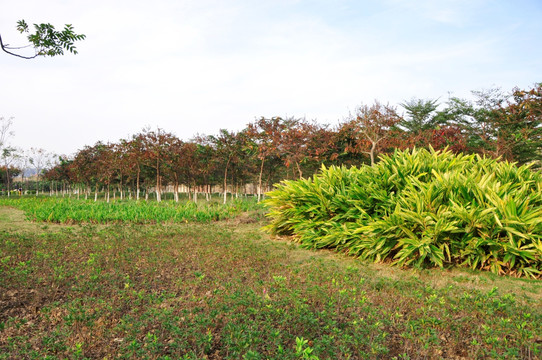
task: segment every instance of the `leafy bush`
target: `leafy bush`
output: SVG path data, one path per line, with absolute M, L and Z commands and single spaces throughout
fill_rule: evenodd
M 360 168 L 324 167 L 313 178 L 281 182 L 264 203 L 270 208 L 268 215 L 272 222 L 264 229 L 273 234 L 291 235 L 304 246 L 312 248 L 332 248 L 374 261 L 390 261 L 399 265 L 430 266 L 460 265 L 489 270 L 501 274 L 540 277 L 542 269 L 542 175 L 526 165 L 519 167 L 512 163 L 499 161 L 474 155 L 455 155 L 448 151 L 415 149 L 396 152 L 392 155 L 384 156 L 374 167 L 364 166 Z

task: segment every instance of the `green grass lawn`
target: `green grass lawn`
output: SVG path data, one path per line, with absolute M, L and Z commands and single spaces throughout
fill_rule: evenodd
M 0 359 L 369 359 L 462 359 L 484 358 L 533 359 L 542 357 L 542 281 L 511 278 L 474 271 L 437 269 L 423 270 L 404 270 L 383 265 L 369 264 L 328 251 L 308 251 L 282 239 L 271 238 L 259 230 L 263 224 L 248 217 L 204 223 L 135 224 L 131 223 L 66 225 L 28 222 L 21 210 L 0 206 Z

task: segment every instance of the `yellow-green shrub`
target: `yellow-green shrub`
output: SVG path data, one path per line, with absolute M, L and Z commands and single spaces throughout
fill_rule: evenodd
M 332 248 L 375 261 L 390 260 L 399 265 L 433 266 L 462 265 L 502 273 L 540 277 L 542 269 L 542 175 L 526 165 L 518 167 L 514 164 L 481 157 L 477 155 L 455 155 L 448 151 L 430 151 L 423 149 L 396 151 L 393 155 L 385 156 L 374 167 L 364 166 L 360 168 L 324 167 L 312 178 L 284 182 L 278 185 L 265 202 L 269 209 L 270 224 L 265 229 L 271 233 L 291 235 L 305 246 L 315 248 Z

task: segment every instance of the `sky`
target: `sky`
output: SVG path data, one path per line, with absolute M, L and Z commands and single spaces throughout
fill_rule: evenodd
M 86 34 L 86 40 L 76 43 L 79 54 L 25 60 L 0 52 L 0 117 L 13 118 L 14 136 L 10 143 L 21 148 L 42 148 L 57 154 L 71 155 L 86 145 L 128 138 L 147 127 L 163 129 L 186 141 L 198 134 L 214 135 L 222 128 L 238 132 L 257 118 L 278 116 L 304 118 L 335 126 L 362 104 L 371 104 L 376 100 L 396 106 L 413 98 L 447 100 L 449 96 L 471 99 L 471 91 L 499 87 L 506 92 L 518 87 L 525 89 L 542 80 L 542 0 L 379 0 L 156 0 L 152 1 L 126 0 L 18 0 L 3 2 L 0 13 L 0 33 L 4 42 L 14 46 L 27 45 L 26 38 L 15 30 L 18 19 L 25 19 L 28 24 L 50 23 L 60 30 L 66 24 L 72 24 L 76 32 Z

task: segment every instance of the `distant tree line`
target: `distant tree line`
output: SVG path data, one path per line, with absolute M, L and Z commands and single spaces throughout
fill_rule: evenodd
M 454 152 L 477 153 L 522 164 L 532 162 L 538 165 L 542 155 L 542 84 L 537 84 L 528 90 L 514 89 L 508 94 L 496 89 L 473 92 L 474 101 L 452 97 L 442 104 L 436 99 L 412 99 L 399 105 L 405 112 L 401 115 L 396 107 L 376 102 L 370 105 L 360 105 L 354 112 L 334 126 L 321 124 L 306 119 L 273 117 L 256 119 L 239 132 L 223 129 L 216 135 L 197 136 L 188 141 L 183 141 L 173 134 L 162 129 L 145 129 L 139 133 L 115 143 L 97 143 L 91 146 L 86 146 L 71 157 L 64 156 L 46 170 L 40 169 L 38 175 L 43 174 L 44 180 L 55 183 L 56 188 L 76 190 L 78 194 L 97 197 L 102 192 L 108 201 L 111 194 L 138 199 L 152 193 L 159 202 L 167 188 L 178 202 L 180 191 L 189 193 L 196 202 L 198 194 L 208 197 L 213 192 L 222 192 L 225 202 L 227 194 L 240 194 L 248 192 L 260 198 L 273 184 L 285 179 L 292 179 L 311 175 L 323 165 L 357 165 L 377 162 L 379 154 L 391 152 L 396 148 L 429 147 L 440 149 L 447 147 Z M 4 187 L 10 176 L 4 176 Z M 15 166 L 10 174 L 17 172 Z

